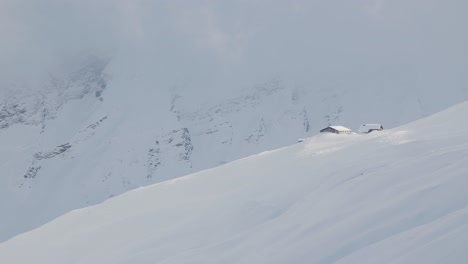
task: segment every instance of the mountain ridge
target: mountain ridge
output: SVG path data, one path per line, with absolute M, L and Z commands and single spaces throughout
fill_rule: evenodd
M 391 102 L 408 93 L 404 89 L 397 91 L 383 103 L 371 96 L 382 96 L 377 93 L 371 93 L 360 99 L 365 104 L 355 104 L 359 94 L 319 89 L 313 94 L 314 89 L 290 88 L 287 83 L 277 78 L 256 86 L 245 93 L 212 105 L 199 105 L 199 101 L 190 98 L 182 92 L 168 90 L 166 94 L 156 90 L 142 96 L 150 91 L 143 88 L 127 89 L 127 83 L 104 67 L 95 72 L 96 66 L 89 69 L 81 69 L 62 76 L 74 76 L 70 80 L 62 79 L 61 83 L 77 83 L 43 95 L 22 96 L 26 100 L 17 104 L 18 96 L 10 103 L 8 96 L 3 102 L 3 120 L 4 125 L 0 132 L 0 142 L 4 148 L 0 153 L 2 176 L 0 180 L 4 201 L 20 200 L 18 207 L 3 202 L 2 208 L 11 208 L 9 215 L 23 215 L 23 219 L 19 224 L 13 216 L 0 230 L 0 241 L 18 233 L 42 224 L 49 220 L 75 208 L 94 204 L 129 190 L 213 167 L 263 151 L 293 144 L 298 139 L 313 135 L 329 124 L 340 124 L 357 128 L 361 122 L 369 121 L 382 123 L 386 127 L 392 127 L 415 118 L 425 116 L 436 110 L 435 103 L 431 111 L 421 113 L 419 106 L 421 98 L 407 99 L 396 109 Z M 51 200 L 69 201 L 69 205 Z M 98 65 L 107 65 L 108 60 L 103 60 Z M 86 73 L 78 78 L 74 72 Z
M 362 263 L 457 262 L 468 257 L 463 249 L 468 229 L 466 225 L 468 203 L 466 174 L 468 126 L 463 122 L 468 106 L 466 102 L 436 114 L 397 128 L 369 134 L 342 135 L 322 134 L 295 145 L 259 154 L 187 176 L 131 191 L 97 205 L 71 212 L 37 229 L 0 244 L 0 259 L 29 263 L 32 259 L 37 263 L 64 262 L 73 263 L 97 263 L 101 262 L 126 263 L 187 263 L 248 263 L 257 262 L 280 263 L 291 261 L 298 263 Z

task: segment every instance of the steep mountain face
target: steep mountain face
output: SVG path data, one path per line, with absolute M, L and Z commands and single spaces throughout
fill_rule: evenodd
M 468 178 L 468 125 L 465 121 L 468 106 L 467 102 L 402 127 L 375 133 L 346 135 L 324 134 L 312 137 L 299 144 L 259 154 L 215 168 L 128 192 L 98 205 L 73 211 L 37 229 L 0 244 L 0 263 L 255 263 L 465 263 L 468 259 L 466 244 L 468 240 Z M 185 130 L 173 132 L 172 136 L 185 138 Z M 187 144 L 174 140 L 175 145 L 182 144 L 185 152 Z
M 46 222 L 55 217 L 72 209 L 94 204 L 121 193 L 138 187 L 170 179 L 223 164 L 249 155 L 295 143 L 298 139 L 316 134 L 320 128 L 330 124 L 340 124 L 356 129 L 361 123 L 376 122 L 381 123 L 386 127 L 392 127 L 429 114 L 446 105 L 437 102 L 442 93 L 453 97 L 448 103 L 454 103 L 466 97 L 462 90 L 444 91 L 440 93 L 417 93 L 406 87 L 390 91 L 361 88 L 350 91 L 339 88 L 308 87 L 304 88 L 291 87 L 284 81 L 277 79 L 258 84 L 230 99 L 216 99 L 219 103 L 201 105 L 202 100 L 192 98 L 181 92 L 156 90 L 152 91 L 135 88 L 131 90 L 120 88 L 127 87 L 127 80 L 116 78 L 110 67 L 107 71 L 108 59 L 91 58 L 80 64 L 80 68 L 48 82 L 42 92 L 28 93 L 27 89 L 20 93 L 14 93 L 2 99 L 0 139 L 1 143 L 1 209 L 5 215 L 0 231 L 2 240 Z
M 0 211 L 2 215 L 0 242 L 36 227 L 70 210 L 98 203 L 129 190 L 203 170 L 260 152 L 292 144 L 299 138 L 310 137 L 329 124 L 342 125 L 355 129 L 364 123 L 381 123 L 387 129 L 426 116 L 468 98 L 466 12 L 467 4 L 460 1 L 395 0 L 325 1 L 225 1 L 205 1 L 198 3 L 171 1 L 75 1 L 64 4 L 60 1 L 46 0 L 37 3 L 22 1 L 0 1 L 0 35 L 7 41 L 0 41 Z

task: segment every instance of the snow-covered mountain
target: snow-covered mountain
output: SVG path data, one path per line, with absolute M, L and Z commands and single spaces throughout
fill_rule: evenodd
M 121 193 L 138 187 L 170 179 L 213 167 L 250 155 L 295 143 L 297 139 L 316 134 L 318 130 L 329 124 L 340 124 L 356 129 L 361 123 L 374 122 L 382 123 L 386 127 L 393 127 L 432 113 L 446 104 L 438 102 L 438 98 L 454 96 L 448 102 L 454 103 L 466 97 L 462 90 L 445 90 L 435 93 L 418 94 L 407 87 L 389 91 L 363 88 L 350 91 L 340 88 L 311 87 L 300 89 L 277 79 L 258 84 L 232 98 L 221 99 L 215 104 L 202 104 L 181 92 L 173 89 L 152 91 L 135 88 L 130 91 L 128 81 L 117 78 L 110 68 L 106 71 L 109 60 L 92 57 L 85 60 L 69 73 L 49 79 L 42 92 L 26 90 L 8 95 L 2 101 L 0 108 L 1 175 L 0 179 L 1 199 L 0 207 L 5 214 L 0 230 L 0 236 L 2 240 L 37 226 L 73 209 L 94 204 Z
M 311 136 L 328 124 L 343 125 L 355 129 L 364 123 L 380 123 L 389 128 L 407 123 L 468 99 L 466 47 L 466 3 L 454 1 L 398 0 L 394 1 L 364 0 L 351 4 L 347 1 L 305 1 L 292 4 L 288 1 L 206 1 L 202 3 L 171 1 L 74 1 L 64 4 L 60 1 L 46 0 L 40 2 L 0 1 L 0 36 L 9 41 L 0 41 L 0 210 L 2 217 L 0 228 L 0 242 L 37 227 L 71 210 L 99 203 L 123 192 L 217 166 L 257 153 L 293 144 L 300 138 Z
M 98 205 L 71 212 L 37 229 L 18 236 L 0 245 L 0 262 L 5 263 L 257 263 L 463 263 L 468 260 L 466 245 L 468 241 L 468 179 L 468 125 L 466 121 L 468 106 L 467 102 L 399 128 L 368 134 L 337 135 L 322 134 L 292 146 L 259 154 L 215 168 L 128 192 Z

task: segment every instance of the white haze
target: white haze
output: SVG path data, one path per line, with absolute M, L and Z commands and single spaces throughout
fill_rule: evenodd
M 440 89 L 444 86 L 457 87 L 466 92 L 468 75 L 468 37 L 466 33 L 468 2 L 461 0 L 404 0 L 271 1 L 264 0 L 212 1 L 131 1 L 117 0 L 113 1 L 29 0 L 2 0 L 0 7 L 0 90 L 11 89 L 10 82 L 19 80 L 31 88 L 37 87 L 40 80 L 50 72 L 62 68 L 73 58 L 89 54 L 112 58 L 114 65 L 129 74 L 138 74 L 148 88 L 165 90 L 176 87 L 195 94 L 211 92 L 224 92 L 248 88 L 257 83 L 274 78 L 280 78 L 288 84 L 300 87 L 330 86 L 337 80 L 352 87 L 363 86 L 370 76 L 381 75 L 381 85 L 398 80 L 421 90 Z

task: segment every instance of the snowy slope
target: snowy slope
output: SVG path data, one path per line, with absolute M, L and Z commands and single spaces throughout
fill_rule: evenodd
M 464 103 L 429 117 L 395 129 L 363 135 L 341 135 L 327 134 L 316 136 L 296 145 L 256 155 L 215 168 L 132 191 L 95 206 L 73 211 L 35 230 L 18 236 L 0 245 L 0 263 L 35 263 L 463 263 L 468 261 L 468 253 L 465 246 L 468 242 L 468 179 L 468 126 L 467 122 L 468 103 Z

